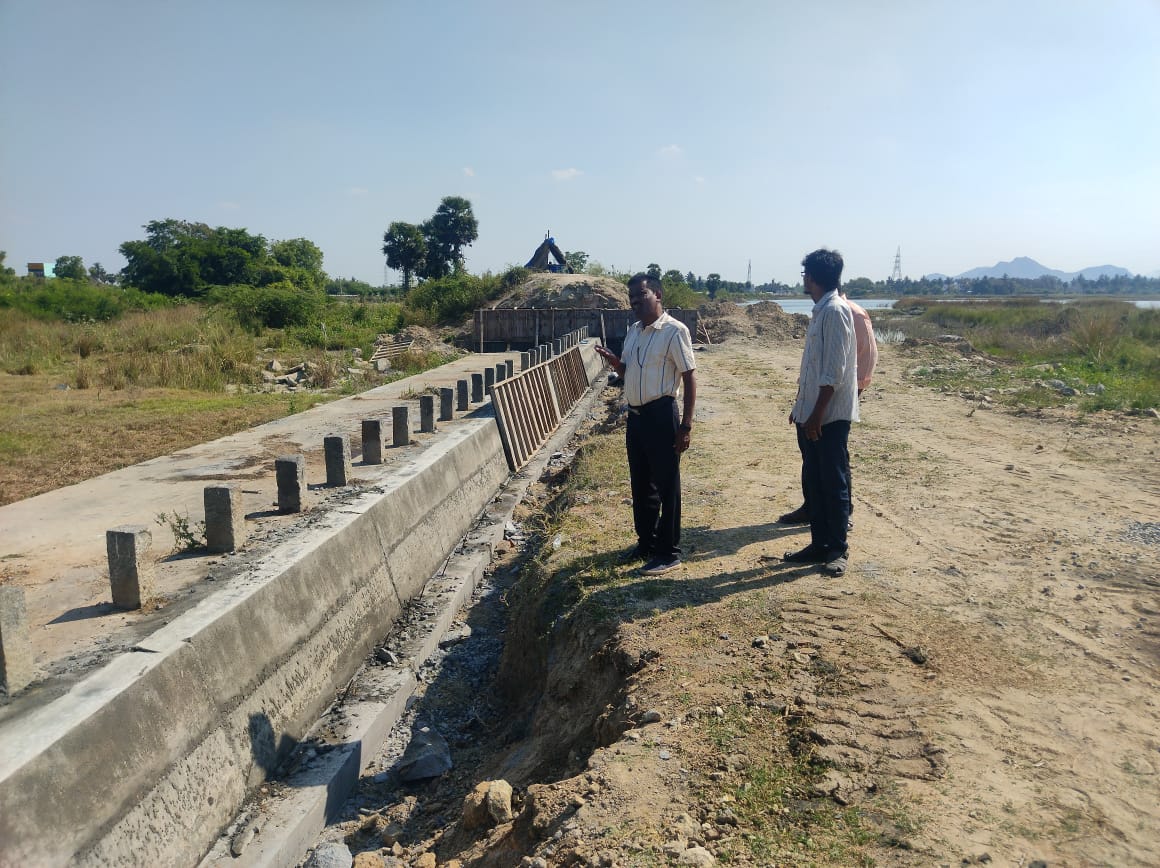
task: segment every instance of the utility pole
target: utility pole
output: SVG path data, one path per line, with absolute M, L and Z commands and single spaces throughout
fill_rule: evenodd
M 751 260 L 748 260 L 747 277 L 746 286 L 747 290 L 751 290 L 753 285 L 752 284 L 752 271 Z
M 893 281 L 901 281 L 902 279 L 901 261 L 900 252 L 900 245 L 896 251 L 891 279 Z

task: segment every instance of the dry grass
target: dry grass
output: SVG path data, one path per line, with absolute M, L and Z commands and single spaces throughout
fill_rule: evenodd
M 150 388 L 60 390 L 61 377 L 48 374 L 16 375 L 0 373 L 0 506 L 260 424 L 340 396 L 316 394 L 211 394 L 189 390 Z

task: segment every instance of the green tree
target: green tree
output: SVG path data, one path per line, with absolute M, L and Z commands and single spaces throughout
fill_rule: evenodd
M 686 282 L 679 270 L 671 269 L 664 273 L 661 279 L 667 285 L 674 285 Z
M 463 197 L 449 196 L 443 198 L 434 215 L 421 226 L 427 249 L 426 265 L 423 271 L 425 277 L 436 279 L 463 270 L 462 248 L 471 244 L 478 238 L 478 224 L 469 201 Z
M 6 281 L 15 277 L 15 270 L 9 267 L 5 264 L 7 252 L 0 250 L 0 280 Z
M 695 275 L 691 270 L 685 276 L 685 282 L 691 287 L 695 287 L 697 284 L 697 279 Z
M 95 262 L 88 270 L 89 279 L 92 283 L 99 284 L 109 284 L 114 282 L 115 276 L 109 273 L 99 262 Z
M 417 273 L 423 273 L 428 253 L 427 244 L 422 230 L 413 224 L 399 221 L 392 222 L 384 237 L 382 251 L 386 255 L 388 267 L 403 272 L 403 294 L 409 293 L 411 276 Z
M 646 273 L 650 276 L 660 280 L 662 275 L 661 269 L 658 263 L 650 263 L 646 269 Z
M 270 248 L 270 254 L 277 263 L 283 266 L 303 269 L 313 272 L 322 273 L 323 253 L 319 247 L 312 242 L 304 238 L 286 240 L 273 242 Z
M 575 274 L 583 273 L 587 265 L 589 255 L 583 251 L 565 251 L 564 254 L 567 265 Z
M 85 280 L 88 275 L 83 264 L 82 258 L 78 256 L 61 256 L 56 259 L 54 269 L 55 276 L 59 278 L 78 280 Z
M 705 285 L 710 299 L 715 299 L 716 295 L 722 284 L 721 277 L 718 273 L 710 273 L 706 278 Z

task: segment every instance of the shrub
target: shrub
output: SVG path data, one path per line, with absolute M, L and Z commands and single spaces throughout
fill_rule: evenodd
M 211 301 L 231 307 L 240 324 L 256 333 L 263 328 L 282 328 L 305 325 L 317 317 L 326 299 L 321 291 L 302 289 L 286 280 L 259 287 L 240 285 L 213 288 L 210 293 Z

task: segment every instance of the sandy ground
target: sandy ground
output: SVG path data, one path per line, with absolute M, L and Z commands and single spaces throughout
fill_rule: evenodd
M 831 784 L 839 801 L 857 801 L 862 790 L 896 783 L 917 825 L 906 850 L 878 858 L 916 864 L 951 864 L 988 855 L 993 864 L 1149 865 L 1160 851 L 1160 713 L 1156 688 L 1160 653 L 1160 540 L 1155 522 L 1160 518 L 1160 428 L 1155 421 L 1115 415 L 1081 418 L 1063 412 L 1019 417 L 908 384 L 904 373 L 919 363 L 912 350 L 887 347 L 851 438 L 855 501 L 851 572 L 841 580 L 762 559 L 805 544 L 808 530 L 788 531 L 772 522 L 797 504 L 798 455 L 786 414 L 793 398 L 801 344 L 733 341 L 700 353 L 697 454 L 685 462 L 685 522 L 692 551 L 684 577 L 714 588 L 712 623 L 719 640 L 693 654 L 655 625 L 641 628 L 673 669 L 688 674 L 676 684 L 719 682 L 748 651 L 753 625 L 719 604 L 756 588 L 775 612 L 791 683 L 818 690 L 815 659 L 832 660 L 848 685 L 817 705 L 812 736 L 835 766 Z M 661 702 L 674 678 L 656 673 L 641 680 L 642 702 Z M 694 731 L 664 738 L 692 752 L 705 748 Z M 728 702 L 730 695 L 706 686 L 708 702 Z M 927 657 L 921 666 L 903 652 L 917 647 Z

